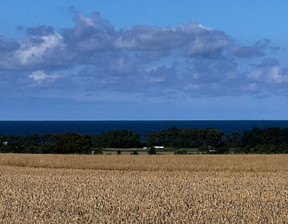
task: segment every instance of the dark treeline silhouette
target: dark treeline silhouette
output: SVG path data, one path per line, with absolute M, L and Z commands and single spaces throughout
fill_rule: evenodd
M 244 131 L 243 135 L 242 135 L 239 144 L 238 142 L 238 147 L 243 149 L 244 147 L 244 152 L 247 153 L 288 153 L 288 128 L 282 129 L 276 127 L 263 129 L 259 129 L 256 127 L 249 131 Z
M 173 127 L 165 130 L 155 131 L 151 133 L 146 135 L 145 137 L 147 141 L 150 146 L 157 145 L 162 145 L 167 147 L 178 148 L 198 148 L 207 145 L 207 146 L 220 147 L 223 143 L 223 139 L 224 133 L 218 130 L 210 128 L 206 129 L 180 129 Z
M 79 154 L 90 154 L 91 152 L 98 153 L 105 148 L 131 148 L 148 147 L 148 154 L 155 154 L 156 150 L 153 146 L 165 146 L 165 150 L 171 150 L 179 153 L 179 148 L 194 148 L 203 153 L 207 153 L 211 152 L 216 153 L 288 153 L 288 128 L 282 129 L 276 127 L 261 129 L 256 127 L 251 130 L 247 130 L 242 133 L 235 131 L 228 135 L 224 136 L 223 132 L 219 130 L 211 128 L 201 129 L 184 129 L 173 127 L 168 129 L 151 132 L 145 136 L 145 140 L 141 142 L 140 134 L 127 130 L 116 130 L 102 133 L 98 135 L 84 135 L 71 132 L 63 134 L 31 134 L 23 136 L 9 135 L 0 135 L 0 152 L 5 153 L 57 153 L 66 154 L 70 153 Z
M 117 130 L 106 132 L 102 132 L 102 134 L 93 137 L 93 143 L 94 147 L 99 148 L 137 148 L 142 146 L 140 139 L 140 134 L 130 131 L 123 129 L 125 130 Z

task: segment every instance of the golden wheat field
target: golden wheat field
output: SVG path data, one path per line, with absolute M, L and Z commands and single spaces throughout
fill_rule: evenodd
M 183 156 L 167 155 L 155 156 L 143 155 L 139 156 L 123 155 L 102 155 L 98 156 L 66 155 L 28 155 L 0 154 L 0 223 L 288 223 L 288 155 L 203 155 Z

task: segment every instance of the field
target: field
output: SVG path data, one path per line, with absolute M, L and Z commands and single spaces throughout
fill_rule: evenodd
M 288 155 L 188 155 L 184 156 L 168 155 L 157 155 L 153 156 L 145 155 L 101 155 L 97 156 L 67 155 L 28 155 L 0 154 L 0 223 L 288 223 Z

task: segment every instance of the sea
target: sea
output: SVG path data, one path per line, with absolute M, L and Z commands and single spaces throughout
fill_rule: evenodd
M 154 131 L 166 129 L 171 127 L 182 128 L 194 128 L 198 129 L 205 128 L 215 128 L 222 131 L 224 134 L 228 134 L 234 131 L 238 131 L 241 133 L 246 130 L 250 130 L 257 126 L 260 129 L 271 127 L 288 128 L 288 120 L 159 120 L 147 121 L 141 120 L 139 121 L 0 121 L 0 135 L 9 135 L 11 134 L 16 135 L 39 134 L 75 132 L 81 134 L 97 135 L 112 130 L 120 130 L 127 129 L 139 133 L 142 137 L 151 132 Z

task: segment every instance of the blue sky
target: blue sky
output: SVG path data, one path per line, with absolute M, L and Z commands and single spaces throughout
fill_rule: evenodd
M 114 0 L 100 1 L 90 0 L 35 1 L 11 0 L 0 3 L 1 12 L 0 17 L 0 120 L 169 120 L 258 119 L 275 120 L 288 119 L 288 75 L 287 50 L 288 22 L 286 18 L 288 1 L 208 0 L 198 1 L 184 0 L 177 1 L 159 0 L 118 1 Z

